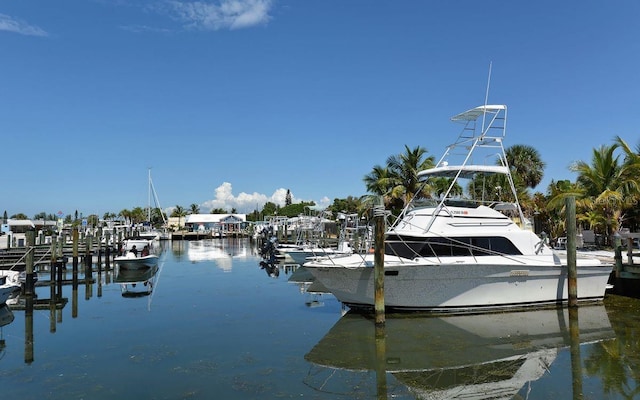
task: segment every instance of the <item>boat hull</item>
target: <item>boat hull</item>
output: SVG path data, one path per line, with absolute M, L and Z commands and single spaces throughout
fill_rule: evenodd
M 491 264 L 446 264 L 430 265 L 405 263 L 397 266 L 384 266 L 384 293 L 385 307 L 390 310 L 449 312 L 458 313 L 534 307 L 568 302 L 567 268 L 559 266 L 533 265 L 522 266 Z M 325 266 L 307 263 L 305 267 L 341 302 L 353 308 L 371 308 L 374 304 L 374 268 L 368 265 L 352 267 L 336 266 Z M 604 297 L 612 266 L 586 266 L 578 268 L 577 291 L 578 301 L 601 301 Z
M 140 257 L 131 257 L 127 255 L 127 256 L 116 257 L 114 260 L 122 269 L 139 269 L 150 268 L 158 265 L 158 255 L 151 255 Z
M 14 292 L 20 291 L 20 287 L 12 284 L 3 284 L 5 285 L 0 285 L 0 305 L 4 305 Z

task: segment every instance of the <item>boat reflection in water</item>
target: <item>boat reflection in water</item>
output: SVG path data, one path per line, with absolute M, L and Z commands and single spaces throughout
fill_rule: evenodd
M 6 345 L 4 337 L 2 333 L 2 327 L 7 325 L 14 321 L 14 315 L 9 307 L 5 304 L 0 306 L 0 359 L 2 359 L 5 351 Z
M 152 294 L 159 266 L 153 266 L 148 268 L 140 269 L 116 268 L 115 273 L 114 282 L 121 284 L 121 293 L 123 297 L 137 297 L 148 296 Z
M 579 345 L 616 338 L 604 306 L 586 306 L 571 310 L 571 321 L 568 308 L 502 313 L 437 317 L 387 316 L 385 326 L 376 332 L 375 320 L 353 312 L 346 313 L 306 356 L 306 360 L 318 366 L 327 367 L 331 372 L 312 374 L 323 389 L 330 390 L 328 380 L 336 379 L 335 370 L 362 371 L 376 371 L 379 390 L 387 390 L 386 374 L 390 373 L 404 388 L 420 398 L 439 399 L 463 398 L 484 399 L 511 398 L 529 383 L 538 380 L 546 373 L 562 348 L 571 347 L 572 362 L 577 349 L 577 363 L 575 374 L 580 377 Z
M 298 285 L 301 293 L 308 295 L 305 304 L 306 306 L 312 308 L 325 306 L 322 297 L 325 295 L 330 295 L 330 292 L 303 266 L 297 266 L 292 272 L 287 282 Z

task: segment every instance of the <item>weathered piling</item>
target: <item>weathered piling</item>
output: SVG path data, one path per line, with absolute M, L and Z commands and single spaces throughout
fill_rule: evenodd
M 85 278 L 89 280 L 92 279 L 92 244 L 93 236 L 89 234 L 86 238 L 85 243 L 85 257 L 84 261 L 85 267 Z
M 375 230 L 374 265 L 374 292 L 375 322 L 377 326 L 385 324 L 385 311 L 384 288 L 384 258 L 385 242 L 384 238 L 385 230 L 385 214 L 383 206 L 377 206 L 374 208 Z
M 57 262 L 57 238 L 56 236 L 52 236 L 51 244 L 50 269 L 50 285 L 54 286 L 55 276 L 55 269 Z
M 34 257 L 35 235 L 35 231 L 33 230 L 26 231 L 27 251 L 25 259 L 26 265 L 26 277 L 24 285 L 24 293 L 27 295 L 34 295 Z
M 79 233 L 77 227 L 74 227 L 72 233 L 72 264 L 73 272 L 74 276 L 77 276 L 78 272 L 78 264 L 79 242 Z
M 576 242 L 576 208 L 575 197 L 571 196 L 565 199 L 566 217 L 565 226 L 566 224 L 567 238 L 567 263 L 568 285 L 568 303 L 569 307 L 573 307 L 577 306 L 577 285 Z
M 105 235 L 105 268 L 107 271 L 110 270 L 110 266 L 111 248 L 111 244 L 110 238 L 111 240 L 111 236 L 110 232 L 106 232 Z

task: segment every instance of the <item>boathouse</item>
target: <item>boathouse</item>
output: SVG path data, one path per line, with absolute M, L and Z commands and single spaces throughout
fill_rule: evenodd
M 247 228 L 246 214 L 191 214 L 186 216 L 185 223 L 185 227 L 192 232 L 210 232 L 223 235 L 239 233 L 243 231 Z

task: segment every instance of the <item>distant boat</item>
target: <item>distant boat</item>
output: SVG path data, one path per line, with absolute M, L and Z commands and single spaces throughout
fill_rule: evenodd
M 491 311 L 567 303 L 568 299 L 567 262 L 552 250 L 545 241 L 529 229 L 520 206 L 504 147 L 507 107 L 503 105 L 484 105 L 452 117 L 452 121 L 464 123 L 464 127 L 456 142 L 448 147 L 436 166 L 418 173 L 419 179 L 426 185 L 447 184 L 439 198 L 413 198 L 385 235 L 384 274 L 385 308 L 397 311 L 417 310 L 458 313 Z M 372 308 L 374 304 L 374 254 L 357 255 L 308 261 L 305 266 L 338 300 L 352 308 Z M 612 266 L 594 259 L 577 259 L 577 301 L 603 301 Z M 510 202 L 486 201 L 489 196 L 484 185 L 486 175 L 498 175 L 506 187 L 490 187 L 492 199 L 510 192 Z M 475 184 L 476 190 L 459 193 Z M 449 164 L 453 159 L 460 164 Z

